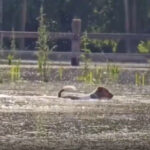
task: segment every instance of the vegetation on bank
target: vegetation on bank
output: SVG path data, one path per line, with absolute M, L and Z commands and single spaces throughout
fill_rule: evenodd
M 81 40 L 81 46 L 82 52 L 81 59 L 83 63 L 83 70 L 81 75 L 77 76 L 77 81 L 81 81 L 87 83 L 94 84 L 99 83 L 106 82 L 106 80 L 111 83 L 116 82 L 117 83 L 122 71 L 120 67 L 116 65 L 112 65 L 107 61 L 107 65 L 106 67 L 96 66 L 95 64 L 95 67 L 91 69 L 90 65 L 92 61 L 90 57 L 91 51 L 94 45 L 95 49 L 103 50 L 107 47 L 111 47 L 109 48 L 116 52 L 117 46 L 117 42 L 112 40 L 111 41 L 107 40 L 102 41 L 90 40 L 87 36 L 87 32 L 85 32 L 82 37 Z M 38 70 L 40 74 L 41 78 L 42 81 L 47 82 L 48 82 L 49 78 L 51 75 L 50 69 L 51 67 L 49 57 L 52 51 L 55 47 L 54 43 L 50 40 L 49 29 L 48 24 L 46 20 L 46 13 L 45 15 L 43 5 L 40 10 L 40 14 L 38 19 L 39 23 L 38 32 L 39 36 L 36 43 L 38 51 L 38 57 L 37 55 L 38 63 Z M 13 35 L 11 41 L 11 50 L 7 57 L 8 61 L 8 65 L 10 65 L 10 73 L 9 71 L 10 80 L 13 81 L 20 80 L 21 78 L 21 70 L 20 63 L 21 65 L 21 60 L 16 57 L 16 40 L 14 34 Z M 148 76 L 146 74 L 142 74 L 136 73 L 134 79 L 136 85 L 145 85 Z M 147 48 L 149 48 L 149 42 L 145 43 L 143 42 L 142 41 L 138 47 L 140 52 L 148 52 Z M 59 80 L 63 80 L 65 71 L 65 69 L 61 66 L 58 70 L 58 74 Z M 3 80 L 3 76 L 1 72 L 0 78 L 0 82 L 4 81 Z M 13 28 L 12 32 L 13 34 L 14 30 Z M 14 61 L 15 58 L 18 61 Z

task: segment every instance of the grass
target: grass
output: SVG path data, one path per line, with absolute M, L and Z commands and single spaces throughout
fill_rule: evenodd
M 112 83 L 114 82 L 118 82 L 119 76 L 120 76 L 121 68 L 119 66 L 115 65 L 107 64 L 107 66 L 105 67 L 95 66 L 94 69 L 90 69 L 89 67 L 86 67 L 86 70 L 84 67 L 82 75 L 77 78 L 77 80 L 81 81 L 85 83 L 92 84 L 96 84 L 100 83 L 99 84 L 103 82 L 108 82 Z
M 63 80 L 64 70 L 65 69 L 61 66 L 58 70 L 59 80 Z
M 144 83 L 144 85 L 148 85 L 150 84 L 149 75 L 150 71 L 148 70 L 149 69 L 145 70 L 147 68 L 141 69 L 139 70 L 135 68 L 131 69 L 125 68 L 121 65 L 115 64 L 104 64 L 100 65 L 98 64 L 95 66 L 89 66 L 89 72 L 86 73 L 88 74 L 84 74 L 84 70 L 81 66 L 81 68 L 76 68 L 69 66 L 56 66 L 51 64 L 50 76 L 49 74 L 48 79 L 50 81 L 66 81 L 69 85 L 69 82 L 74 82 L 74 84 L 80 82 L 88 84 L 100 84 L 98 85 L 105 84 L 115 84 L 119 83 L 124 84 L 136 84 L 136 74 L 140 74 L 138 75 L 143 76 L 144 80 L 142 79 Z M 38 71 L 38 67 L 36 65 L 26 64 L 21 64 L 19 65 L 20 69 L 20 78 L 23 80 L 34 81 L 40 81 L 43 79 L 39 73 Z M 11 70 L 11 66 L 5 65 L 1 65 L 0 67 L 1 75 L 1 80 L 4 82 L 9 82 L 11 81 L 10 76 Z M 143 86 L 143 82 L 141 84 L 137 86 Z
M 145 84 L 145 74 L 141 73 L 136 73 L 135 76 L 135 85 L 140 86 L 144 86 Z
M 10 76 L 12 82 L 13 80 L 13 82 L 18 80 L 21 79 L 21 73 L 20 66 L 20 62 L 19 60 L 16 64 L 11 66 L 10 71 Z

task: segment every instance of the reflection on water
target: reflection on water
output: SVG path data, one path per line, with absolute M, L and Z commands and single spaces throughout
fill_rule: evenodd
M 113 99 L 109 100 L 105 99 L 97 100 L 99 99 L 89 99 L 75 100 L 59 98 L 56 96 L 45 96 L 47 95 L 42 96 L 32 95 L 33 96 L 23 95 L 24 96 L 18 95 L 12 95 L 0 94 L 0 111 L 20 111 L 42 111 L 55 112 L 64 111 L 64 110 L 69 112 L 74 110 L 75 108 L 75 111 L 81 107 L 81 109 L 84 108 L 84 109 L 89 108 L 93 109 L 99 105 L 106 105 L 113 106 L 115 105 L 119 107 L 119 106 L 123 106 L 131 104 L 134 105 L 146 104 L 150 104 L 150 95 L 130 95 L 132 94 L 117 96 L 119 95 L 114 96 Z

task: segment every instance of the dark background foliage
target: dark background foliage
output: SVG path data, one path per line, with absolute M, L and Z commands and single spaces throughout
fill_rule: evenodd
M 37 31 L 38 25 L 38 21 L 37 19 L 39 15 L 39 11 L 42 3 L 45 11 L 46 17 L 48 25 L 50 31 L 67 32 L 71 31 L 71 23 L 73 18 L 82 18 L 82 31 L 93 32 L 113 32 L 111 33 L 118 32 L 126 32 L 125 27 L 125 17 L 124 0 L 117 0 L 119 1 L 113 0 L 27 0 L 27 15 L 25 29 L 27 31 Z M 130 28 L 130 32 L 145 33 L 150 33 L 150 0 L 129 0 L 129 6 L 130 24 L 131 22 Z M 16 31 L 21 29 L 21 20 L 22 4 L 22 0 L 3 0 L 3 19 L 2 30 L 12 30 L 13 27 Z M 70 42 L 66 40 L 58 40 L 57 43 L 59 48 L 57 49 L 66 50 L 70 49 Z M 134 6 L 136 6 L 136 12 L 133 12 L 132 11 Z M 136 26 L 132 24 L 136 21 Z M 133 13 L 137 14 L 133 17 Z M 121 46 L 122 48 L 122 43 Z

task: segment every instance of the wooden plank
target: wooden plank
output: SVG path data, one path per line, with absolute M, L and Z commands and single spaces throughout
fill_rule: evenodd
M 50 38 L 53 39 L 68 39 L 72 40 L 74 36 L 74 33 L 68 32 L 65 33 L 61 32 L 56 32 L 58 33 L 54 32 L 51 32 L 50 34 Z
M 88 33 L 87 36 L 91 39 L 103 40 L 106 39 L 118 40 L 123 39 L 129 39 L 133 40 L 131 39 L 146 40 L 150 40 L 150 34 L 145 34 L 129 33 Z M 50 38 L 53 39 L 68 39 L 72 40 L 75 36 L 75 34 L 70 32 L 51 32 L 50 34 Z M 19 31 L 15 31 L 14 33 L 16 38 L 38 38 L 38 33 L 36 32 L 31 32 L 25 31 L 27 32 Z M 4 38 L 12 38 L 12 31 L 0 31 L 0 37 L 2 34 Z
M 73 19 L 72 22 L 72 31 L 74 34 L 73 38 L 72 39 L 72 52 L 71 65 L 73 66 L 77 66 L 79 65 L 80 51 L 80 39 L 81 25 L 81 19 Z
M 16 31 L 14 32 L 15 38 L 38 38 L 38 32 L 31 32 L 25 31 L 27 32 L 21 31 Z M 55 33 L 57 32 L 51 32 L 50 34 L 50 38 L 53 39 L 70 39 L 70 40 L 72 39 L 74 34 L 70 32 L 66 33 L 60 32 Z M 4 38 L 12 38 L 13 34 L 12 35 L 12 31 L 0 31 L 0 37 L 2 34 Z
M 120 53 L 104 53 L 106 54 L 98 53 L 91 53 L 90 56 L 92 60 L 92 62 L 130 62 L 143 63 L 147 63 L 150 58 L 150 54 L 142 54 L 134 53 L 136 54 Z M 70 61 L 70 60 L 72 57 L 72 53 L 71 51 L 69 52 L 52 52 L 49 57 L 50 57 L 50 60 L 57 61 Z M 37 51 L 33 50 L 31 51 L 18 50 L 20 51 L 17 51 L 16 55 L 23 60 L 37 60 Z M 3 59 L 7 57 L 10 52 L 9 50 L 3 50 L 5 51 L 0 50 L 0 53 Z
M 36 32 L 30 32 L 18 31 L 14 31 L 14 33 L 13 33 L 11 32 L 13 31 L 0 31 L 0 37 L 2 34 L 4 38 L 12 38 L 13 36 L 13 34 L 14 34 L 15 38 L 37 38 L 38 37 L 38 33 Z

